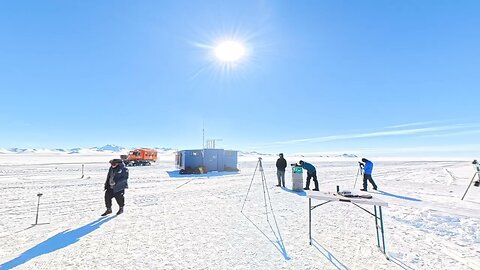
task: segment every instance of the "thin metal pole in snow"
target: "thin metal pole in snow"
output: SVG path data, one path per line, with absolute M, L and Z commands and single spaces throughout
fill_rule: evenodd
M 81 178 L 84 178 L 84 164 L 82 164 L 82 174 Z
M 38 193 L 37 196 L 38 196 L 37 209 L 36 216 L 36 220 L 34 225 L 37 225 L 38 223 L 39 210 L 40 198 L 43 194 L 42 193 Z
M 475 172 L 474 176 L 473 176 L 471 181 L 464 194 L 461 200 L 463 200 L 467 193 L 470 187 L 474 180 L 476 175 L 480 173 L 479 172 Z M 480 178 L 480 175 L 479 176 Z

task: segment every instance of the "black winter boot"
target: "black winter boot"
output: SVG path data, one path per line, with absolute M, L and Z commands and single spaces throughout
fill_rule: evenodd
M 112 212 L 111 208 L 107 208 L 107 210 L 100 216 L 105 216 L 112 213 Z
M 118 215 L 119 215 L 123 213 L 123 207 L 120 207 L 117 213 L 115 214 Z

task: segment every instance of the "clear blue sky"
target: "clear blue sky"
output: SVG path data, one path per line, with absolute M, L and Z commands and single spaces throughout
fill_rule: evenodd
M 271 153 L 343 152 L 367 155 L 435 155 L 477 157 L 480 153 L 479 89 L 480 79 L 480 1 L 443 0 L 363 1 L 316 0 L 306 1 L 180 1 L 8 1 L 0 1 L 0 147 L 35 147 L 60 148 L 100 146 L 106 144 L 184 148 L 202 148 L 202 127 L 207 139 L 223 139 L 216 144 L 223 148 Z M 247 49 L 247 56 L 235 65 L 225 66 L 213 57 L 213 47 L 224 38 L 242 41 Z

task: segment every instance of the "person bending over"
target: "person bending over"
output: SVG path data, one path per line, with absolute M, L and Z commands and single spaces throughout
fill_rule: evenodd
M 306 186 L 304 189 L 305 190 L 309 190 L 310 183 L 310 179 L 314 178 L 313 179 L 313 181 L 315 185 L 314 191 L 318 191 L 319 189 L 319 187 L 317 179 L 316 168 L 311 164 L 300 160 L 299 163 L 300 166 L 307 171 Z
M 377 190 L 377 186 L 372 177 L 373 165 L 373 163 L 365 158 L 362 158 L 362 162 L 359 162 L 360 167 L 362 168 L 364 172 L 363 177 L 363 188 L 359 190 L 363 191 L 367 191 L 367 180 L 373 185 L 373 189 L 376 190 Z

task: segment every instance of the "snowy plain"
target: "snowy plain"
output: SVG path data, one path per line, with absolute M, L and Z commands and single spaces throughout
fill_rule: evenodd
M 462 202 L 461 198 L 475 172 L 470 161 L 430 161 L 372 160 L 375 164 L 373 176 L 381 191 L 372 195 L 390 204 L 384 211 L 386 245 L 390 261 L 377 249 L 374 219 L 364 211 L 347 203 L 330 203 L 312 210 L 313 246 L 308 245 L 308 200 L 304 192 L 292 192 L 291 187 L 291 173 L 287 169 L 285 190 L 276 186 L 275 156 L 263 156 L 262 161 L 267 189 L 276 223 L 272 222 L 272 211 L 265 204 L 261 173 L 257 168 L 259 155 L 239 156 L 239 172 L 212 172 L 202 175 L 180 175 L 174 165 L 174 151 L 162 151 L 156 164 L 146 167 L 130 167 L 129 187 L 126 191 L 125 213 L 119 216 L 99 217 L 104 210 L 103 185 L 109 167 L 108 159 L 119 157 L 117 153 L 87 154 L 46 153 L 26 154 L 0 154 L 0 269 L 480 269 L 480 188 L 472 186 Z M 341 190 L 352 190 L 357 175 L 359 158 L 304 158 L 316 166 L 321 191 L 334 192 L 338 184 Z M 38 192 L 44 194 L 40 198 L 38 224 L 34 226 L 38 201 Z M 289 164 L 297 162 L 300 158 L 285 156 Z M 356 191 L 361 187 L 361 176 L 357 176 Z M 114 200 L 114 212 L 119 208 Z M 82 178 L 82 163 L 85 170 Z

